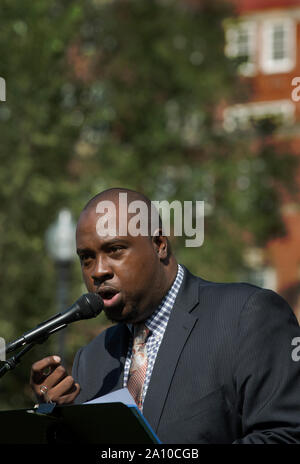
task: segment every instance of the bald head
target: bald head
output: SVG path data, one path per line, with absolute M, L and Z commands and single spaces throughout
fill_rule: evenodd
M 151 200 L 143 194 L 139 192 L 129 189 L 123 188 L 119 188 L 110 188 L 98 193 L 92 198 L 88 202 L 84 207 L 83 211 L 94 205 L 100 201 L 105 200 L 109 200 L 115 202 L 119 201 L 119 193 L 126 193 L 127 195 L 128 202 L 139 201 L 143 201 L 147 205 L 150 210 L 151 206 Z
M 150 231 L 153 226 L 153 218 L 151 214 L 151 201 L 143 195 L 132 190 L 120 188 L 115 188 L 99 193 L 88 202 L 81 214 L 78 222 L 76 235 L 77 247 L 77 252 L 80 258 L 84 280 L 89 291 L 98 292 L 104 301 L 104 309 L 109 319 L 116 321 L 139 322 L 148 317 L 155 309 L 174 281 L 177 271 L 177 261 L 170 251 L 167 238 L 160 233 L 151 235 Z M 136 209 L 141 211 L 136 215 Z
M 162 234 L 162 223 L 160 215 L 155 207 L 148 197 L 141 193 L 130 189 L 122 188 L 110 188 L 95 195 L 84 207 L 82 214 L 92 211 L 95 211 L 102 216 L 99 223 L 104 226 L 104 222 L 116 223 L 116 227 L 112 234 L 122 235 L 129 234 L 134 236 L 139 235 L 146 236 L 150 238 L 154 236 Z M 170 245 L 168 242 L 168 248 L 170 251 Z M 104 233 L 104 228 L 102 227 L 102 233 Z M 114 229 L 112 226 L 110 229 Z

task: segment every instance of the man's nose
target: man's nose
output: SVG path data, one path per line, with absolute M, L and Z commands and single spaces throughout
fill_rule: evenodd
M 96 261 L 94 269 L 93 268 L 92 278 L 94 281 L 94 285 L 99 285 L 103 282 L 112 278 L 113 277 L 113 273 L 111 268 L 103 257 L 99 257 Z

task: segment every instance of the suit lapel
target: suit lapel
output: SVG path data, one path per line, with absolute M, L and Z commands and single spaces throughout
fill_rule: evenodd
M 101 364 L 101 368 L 98 372 L 95 382 L 91 382 L 88 386 L 88 394 L 86 395 L 89 399 L 98 397 L 117 390 L 123 388 L 124 369 L 125 361 L 127 353 L 129 336 L 129 331 L 125 324 L 119 324 L 114 329 L 112 334 L 108 331 L 106 332 L 105 347 L 106 356 L 104 356 Z M 99 389 L 99 385 L 101 385 L 100 391 Z
M 117 369 L 115 369 L 115 377 L 112 381 L 113 387 L 111 391 L 114 391 L 123 388 L 124 370 L 125 362 L 127 354 L 128 349 L 129 337 L 129 330 L 125 324 L 122 324 L 119 331 L 115 333 L 114 342 L 114 346 L 116 346 L 119 351 L 116 355 L 116 360 L 119 360 L 119 365 Z
M 189 312 L 196 306 L 199 300 L 199 288 L 198 279 L 191 275 L 185 268 L 185 276 L 173 307 L 167 327 L 157 355 L 144 403 L 143 413 L 151 425 L 154 430 L 157 430 L 159 422 L 172 380 L 181 352 L 198 318 Z

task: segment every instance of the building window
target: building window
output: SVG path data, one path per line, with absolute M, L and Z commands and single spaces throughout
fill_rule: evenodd
M 289 72 L 295 67 L 295 51 L 296 47 L 295 38 L 295 24 L 291 18 L 280 19 L 266 20 L 262 23 L 262 35 L 263 41 L 261 59 L 261 68 L 263 72 L 268 74 Z
M 239 72 L 246 76 L 252 76 L 255 72 L 255 61 L 256 39 L 256 23 L 254 22 L 243 21 L 237 24 L 232 24 L 225 26 L 226 30 L 226 50 L 225 48 L 226 55 L 232 58 L 237 58 L 241 60 L 241 64 L 239 66 Z
M 244 257 L 244 261 L 248 271 L 243 272 L 241 276 L 242 280 L 244 279 L 251 284 L 275 291 L 277 291 L 277 277 L 276 270 L 272 266 L 265 264 L 264 254 L 264 250 L 257 248 L 251 248 L 245 251 Z
M 254 269 L 249 270 L 246 274 L 246 278 L 247 282 L 269 290 L 277 291 L 277 283 L 276 270 L 271 267 L 262 267 L 262 268 L 254 270 Z
M 295 116 L 295 105 L 289 100 L 279 100 L 277 101 L 272 101 L 243 104 L 238 104 L 227 107 L 224 111 L 223 116 L 224 120 L 223 124 L 225 129 L 229 132 L 233 131 L 237 129 L 243 130 L 247 130 L 252 127 L 253 122 L 268 118 L 272 118 L 280 125 L 287 126 L 293 123 Z

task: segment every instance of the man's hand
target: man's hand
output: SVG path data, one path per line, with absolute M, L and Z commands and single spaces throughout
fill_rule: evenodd
M 59 356 L 50 356 L 38 361 L 32 365 L 30 380 L 30 384 L 39 403 L 43 403 L 52 401 L 58 404 L 65 404 L 72 403 L 80 391 L 80 387 L 78 383 L 76 383 L 72 377 L 68 375 L 64 367 L 60 364 L 61 360 Z

